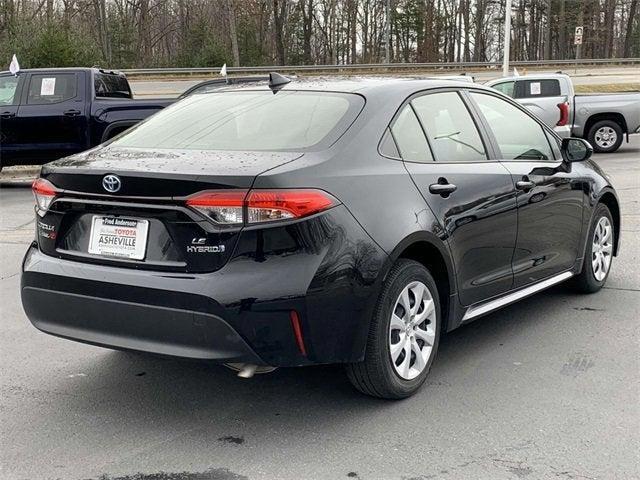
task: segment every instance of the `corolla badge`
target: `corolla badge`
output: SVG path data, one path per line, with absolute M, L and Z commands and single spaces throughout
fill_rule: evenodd
M 122 184 L 120 179 L 117 175 L 109 174 L 104 177 L 102 181 L 102 186 L 107 192 L 114 193 L 118 192 L 121 188 Z

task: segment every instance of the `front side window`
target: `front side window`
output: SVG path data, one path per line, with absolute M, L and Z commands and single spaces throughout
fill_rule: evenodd
M 17 103 L 16 93 L 19 80 L 19 78 L 15 76 L 2 76 L 0 79 L 0 105 L 16 105 Z
M 31 75 L 27 103 L 37 105 L 57 103 L 69 100 L 75 97 L 77 93 L 77 78 L 75 74 L 64 73 L 66 74 Z
M 493 88 L 498 91 L 508 96 L 513 98 L 514 96 L 514 90 L 515 84 L 514 80 L 509 82 L 505 82 L 493 85 L 492 89 Z
M 556 136 L 551 133 L 547 131 L 545 131 L 548 140 L 555 158 L 557 160 L 562 159 L 561 146 L 561 140 L 559 140 Z
M 442 93 L 428 94 L 416 98 L 411 102 L 426 132 L 430 144 L 433 150 L 436 161 L 445 162 L 462 162 L 483 161 L 488 158 L 480 135 L 471 115 L 457 92 L 444 92 Z
M 206 95 L 189 96 L 167 108 L 132 129 L 111 145 L 139 148 L 209 150 L 305 150 L 323 141 L 335 141 L 348 127 L 363 107 L 364 101 L 360 95 L 323 92 L 285 90 L 280 92 L 262 91 L 213 92 Z
M 418 120 L 411 106 L 407 104 L 397 117 L 391 129 L 394 138 L 397 144 L 398 149 L 403 160 L 407 161 L 424 163 L 433 161 L 431 154 L 426 138 Z
M 495 137 L 500 150 L 502 159 L 511 160 L 550 160 L 554 159 L 545 131 L 539 123 L 526 113 L 503 99 L 492 95 L 481 93 L 471 93 L 470 95 L 478 105 L 481 112 L 486 119 Z

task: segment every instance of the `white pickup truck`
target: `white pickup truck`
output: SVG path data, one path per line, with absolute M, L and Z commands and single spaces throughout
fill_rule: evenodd
M 597 152 L 611 153 L 618 149 L 626 136 L 627 142 L 629 134 L 640 133 L 640 93 L 621 93 L 576 95 L 570 77 L 564 74 L 534 74 L 501 78 L 486 84 L 515 99 L 531 111 L 552 128 L 562 137 L 572 136 L 586 138 Z

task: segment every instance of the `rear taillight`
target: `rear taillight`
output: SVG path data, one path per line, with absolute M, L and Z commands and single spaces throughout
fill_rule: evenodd
M 560 111 L 560 116 L 559 120 L 556 125 L 559 126 L 566 126 L 569 120 L 569 103 L 567 102 L 563 102 L 563 103 L 556 104 Z
M 308 216 L 329 208 L 335 205 L 335 200 L 324 192 L 318 190 L 306 189 L 298 190 L 254 190 L 250 192 L 247 199 L 248 215 L 247 223 L 256 223 L 287 219 L 298 218 Z
M 32 190 L 34 195 L 37 208 L 36 211 L 41 217 L 45 214 L 59 190 L 50 182 L 42 178 L 37 178 L 32 185 Z
M 196 194 L 185 201 L 187 205 L 203 213 L 216 223 L 224 225 L 236 225 L 243 224 L 244 219 L 243 214 L 244 201 L 248 191 L 241 190 L 235 191 L 220 190 L 222 191 L 207 191 Z
M 281 189 L 283 190 L 219 191 L 208 191 L 195 194 L 186 200 L 187 205 L 203 213 L 217 224 L 226 225 L 254 224 L 281 220 L 294 219 L 309 216 L 335 206 L 338 202 L 327 193 L 320 190 L 310 189 Z

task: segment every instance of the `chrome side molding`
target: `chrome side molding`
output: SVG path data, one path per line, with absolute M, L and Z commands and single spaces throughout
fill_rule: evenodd
M 564 272 L 535 284 L 528 286 L 524 288 L 507 294 L 501 297 L 491 300 L 470 306 L 466 311 L 462 320 L 463 323 L 490 312 L 515 302 L 521 299 L 541 291 L 570 278 L 574 275 L 572 272 Z

